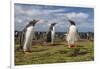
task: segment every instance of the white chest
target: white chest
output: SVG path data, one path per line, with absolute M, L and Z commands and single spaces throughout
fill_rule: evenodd
M 29 26 L 27 29 L 27 31 L 33 31 L 34 26 L 33 28 L 33 26 Z

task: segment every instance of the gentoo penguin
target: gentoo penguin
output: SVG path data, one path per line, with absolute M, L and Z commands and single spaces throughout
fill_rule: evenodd
M 76 43 L 78 39 L 78 32 L 75 22 L 71 20 L 67 20 L 70 22 L 69 32 L 68 30 L 67 38 L 68 46 L 69 48 L 74 47 L 76 47 Z
M 56 23 L 52 23 L 49 28 L 48 32 L 47 33 L 47 37 L 46 42 L 51 42 L 51 44 L 54 44 L 55 30 L 55 27 Z
M 28 51 L 29 52 L 31 48 L 32 44 L 32 41 L 34 32 L 34 28 L 35 24 L 39 21 L 37 20 L 33 20 L 28 23 L 30 24 L 26 24 L 28 25 L 24 28 L 25 33 L 23 34 L 25 34 L 24 37 L 23 50 L 24 52 Z

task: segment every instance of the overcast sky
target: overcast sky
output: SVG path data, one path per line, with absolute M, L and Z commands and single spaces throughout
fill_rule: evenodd
M 59 24 L 56 25 L 56 31 L 63 32 L 67 32 L 68 30 L 69 25 L 70 25 L 68 21 L 68 19 L 70 19 L 76 22 L 76 25 L 79 31 L 82 32 L 93 32 L 94 30 L 94 9 L 92 8 L 75 7 L 63 6 L 54 6 L 42 5 L 26 4 L 20 4 L 16 3 L 14 6 L 14 12 L 15 10 L 14 16 L 15 14 L 14 18 L 15 16 L 15 30 L 21 31 L 31 20 L 36 19 L 41 20 L 36 24 L 35 29 L 37 31 L 47 31 L 50 24 L 51 23 L 55 22 Z

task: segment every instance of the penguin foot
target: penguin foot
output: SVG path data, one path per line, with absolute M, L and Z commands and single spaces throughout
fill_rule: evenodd
M 25 51 L 24 54 L 31 54 L 31 52 Z
M 76 46 L 75 45 L 72 45 L 68 46 L 68 48 L 76 48 Z

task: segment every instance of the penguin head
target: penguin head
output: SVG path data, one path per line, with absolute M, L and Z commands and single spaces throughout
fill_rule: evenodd
M 34 25 L 40 20 L 36 20 L 34 19 L 30 22 L 30 25 L 36 26 Z
M 69 21 L 71 25 L 75 25 L 75 22 L 71 20 L 67 20 Z
M 58 23 L 52 23 L 51 26 L 54 26 Z
M 34 20 L 31 20 L 35 23 L 37 23 L 39 20 L 32 19 Z

